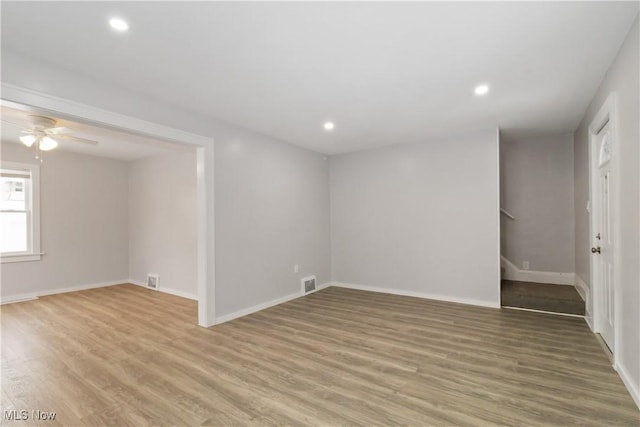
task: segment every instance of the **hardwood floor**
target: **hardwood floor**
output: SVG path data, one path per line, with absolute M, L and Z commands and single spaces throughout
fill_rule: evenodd
M 532 309 L 560 313 L 579 315 L 583 316 L 585 313 L 585 302 L 581 297 L 574 286 L 549 284 L 505 280 L 501 280 L 501 302 L 502 306 Z
M 332 425 L 579 425 L 640 425 L 640 413 L 610 365 L 605 354 L 583 320 L 535 313 L 484 308 L 337 288 L 330 288 L 267 310 L 208 329 L 197 327 L 195 302 L 129 285 L 123 285 L 45 297 L 35 301 L 2 306 L 2 415 L 8 410 L 56 411 L 55 421 L 2 421 L 6 425 Z

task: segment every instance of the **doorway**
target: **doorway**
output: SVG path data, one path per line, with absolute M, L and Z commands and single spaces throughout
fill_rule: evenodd
M 617 164 L 615 106 L 615 96 L 611 94 L 589 127 L 590 179 L 590 231 L 591 253 L 590 264 L 594 330 L 601 338 L 615 357 L 616 341 L 617 285 L 618 269 L 616 257 L 618 237 L 617 206 L 618 201 L 617 188 Z
M 190 147 L 196 151 L 197 213 L 197 274 L 198 325 L 206 327 L 212 326 L 215 322 L 215 302 L 214 227 L 213 193 L 214 189 L 213 160 L 213 139 L 177 129 L 112 112 L 88 105 L 38 92 L 17 87 L 3 85 L 2 105 L 23 111 L 43 115 L 51 115 L 64 119 L 74 120 L 115 130 L 153 138 Z

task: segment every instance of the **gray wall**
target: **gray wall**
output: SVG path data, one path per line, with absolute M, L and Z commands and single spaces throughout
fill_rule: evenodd
M 618 154 L 620 169 L 618 175 L 620 200 L 619 225 L 621 231 L 620 251 L 615 257 L 620 257 L 621 267 L 619 274 L 620 282 L 616 285 L 622 302 L 621 313 L 621 322 L 618 326 L 621 335 L 619 361 L 636 390 L 640 389 L 640 313 L 638 309 L 640 302 L 640 273 L 639 269 L 640 249 L 639 210 L 640 178 L 638 172 L 640 168 L 640 132 L 639 128 L 640 108 L 639 103 L 640 88 L 639 25 L 637 17 L 635 22 L 619 52 L 589 106 L 580 125 L 574 135 L 575 169 L 576 243 L 576 273 L 590 286 L 589 262 L 591 241 L 589 234 L 589 217 L 585 208 L 589 197 L 588 152 L 588 127 L 608 96 L 613 91 L 617 92 L 618 100 Z M 588 311 L 593 312 L 591 306 Z
M 128 219 L 129 229 L 129 278 L 138 282 L 146 282 L 147 273 L 155 273 L 160 275 L 160 286 L 161 290 L 197 299 L 197 207 L 196 184 L 196 150 L 185 150 L 133 161 L 128 164 L 129 188 Z
M 255 135 L 230 135 L 222 134 L 216 140 L 215 156 L 216 268 L 216 316 L 220 317 L 242 309 L 300 292 L 300 278 L 309 275 L 316 275 L 318 285 L 330 281 L 329 178 L 329 163 L 322 155 Z M 294 274 L 294 264 L 299 264 L 299 272 Z
M 407 145 L 399 145 L 331 157 L 331 211 L 332 277 L 334 281 L 488 304 L 499 304 L 499 290 L 498 145 L 496 131 L 443 140 Z
M 105 84 L 92 78 L 55 67 L 13 52 L 2 51 L 2 82 L 30 89 L 201 135 L 215 139 L 215 194 L 216 230 L 207 237 L 208 248 L 215 248 L 215 263 L 212 251 L 208 255 L 207 286 L 212 287 L 211 274 L 216 276 L 216 294 L 209 293 L 208 302 L 217 308 L 216 317 L 292 294 L 297 290 L 299 277 L 308 273 L 317 273 L 319 284 L 328 281 L 330 277 L 328 167 L 319 154 L 291 146 L 248 130 L 188 111 L 172 107 L 152 99 Z M 207 187 L 208 207 L 212 209 L 214 196 L 213 185 Z M 252 236 L 254 224 L 261 224 L 262 232 Z M 242 262 L 229 262 L 237 253 L 242 253 Z M 293 266 L 296 262 L 300 264 L 300 274 L 293 274 Z M 241 232 L 235 241 L 228 230 Z M 234 153 L 236 143 L 247 150 Z M 229 168 L 230 161 L 240 169 Z
M 531 270 L 539 271 L 572 273 L 574 269 L 574 210 L 573 189 L 574 185 L 573 166 L 573 134 L 513 139 L 503 135 L 500 146 L 500 187 L 501 206 L 516 217 L 515 221 L 501 215 L 501 254 L 522 270 L 522 261 L 529 261 Z
M 2 264 L 2 297 L 51 291 L 56 289 L 121 280 L 126 281 L 128 274 L 127 211 L 127 171 L 126 162 L 54 150 L 45 154 L 40 170 L 41 234 L 41 249 L 45 254 L 40 261 L 8 263 Z M 2 160 L 26 163 L 36 163 L 33 150 L 17 144 L 2 143 Z

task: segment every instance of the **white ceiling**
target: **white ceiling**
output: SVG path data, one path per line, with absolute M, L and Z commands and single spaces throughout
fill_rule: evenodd
M 501 126 L 507 133 L 573 132 L 638 12 L 638 2 L 279 2 L 2 2 L 2 47 L 175 106 L 214 117 L 320 152 L 331 154 L 402 142 L 414 142 L 442 136 Z M 132 29 L 126 34 L 116 34 L 107 27 L 107 19 L 115 15 L 128 19 Z M 474 97 L 472 88 L 482 81 L 492 86 L 488 97 Z M 337 127 L 331 134 L 322 130 L 324 120 L 333 120 Z
M 21 109 L 16 109 L 5 106 L 0 106 L 0 113 L 2 117 L 1 136 L 2 143 L 12 143 L 21 144 L 18 138 L 23 135 L 22 129 L 31 129 L 32 121 L 28 115 L 42 115 L 56 120 L 56 126 L 64 126 L 74 131 L 70 135 L 97 141 L 98 145 L 93 145 L 61 139 L 57 139 L 59 146 L 54 150 L 59 151 L 68 151 L 97 156 L 113 158 L 128 161 L 158 155 L 172 151 L 188 149 L 186 147 L 173 143 L 150 138 L 143 136 L 92 125 L 71 120 L 63 119 L 25 107 Z M 23 125 L 24 128 L 12 125 L 11 123 Z M 25 150 L 30 149 L 23 145 Z

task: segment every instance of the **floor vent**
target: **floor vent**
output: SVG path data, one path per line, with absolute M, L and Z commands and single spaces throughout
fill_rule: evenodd
M 146 287 L 149 289 L 155 290 L 159 290 L 159 275 L 157 274 L 148 274 Z
M 304 294 L 310 293 L 316 290 L 316 277 L 314 276 L 307 276 L 309 277 L 302 278 L 301 281 L 302 286 L 302 290 Z

